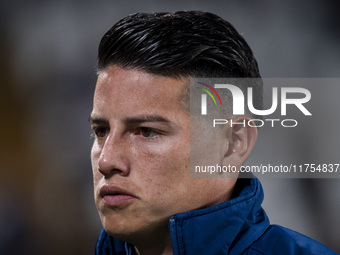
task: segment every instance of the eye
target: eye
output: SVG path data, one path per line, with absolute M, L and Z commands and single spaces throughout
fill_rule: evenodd
M 94 135 L 97 137 L 102 138 L 106 136 L 109 131 L 108 128 L 104 127 L 95 127 L 93 130 Z
M 150 128 L 145 127 L 141 127 L 139 130 L 140 134 L 144 137 L 148 138 L 152 138 L 160 134 L 156 131 Z

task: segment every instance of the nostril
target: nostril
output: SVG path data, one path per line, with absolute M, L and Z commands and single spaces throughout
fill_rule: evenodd
M 96 161 L 97 169 L 101 174 L 107 178 L 111 176 L 116 174 L 123 175 L 128 175 L 130 168 L 130 162 L 128 158 L 124 153 L 125 152 L 116 148 L 114 150 L 112 145 L 111 147 L 107 147 L 102 150 L 97 162 Z
M 106 175 L 104 170 L 103 170 L 99 167 L 98 166 L 98 170 L 101 174 Z
M 129 171 L 123 170 L 116 168 L 112 168 L 102 169 L 99 165 L 98 170 L 105 178 L 110 178 L 112 176 L 117 174 L 126 176 L 127 175 L 129 174 Z

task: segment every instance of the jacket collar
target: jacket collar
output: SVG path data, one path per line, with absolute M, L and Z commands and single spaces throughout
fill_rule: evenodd
M 269 220 L 261 206 L 263 199 L 263 191 L 260 182 L 256 177 L 251 179 L 239 179 L 236 188 L 241 191 L 238 196 L 230 200 L 212 207 L 178 214 L 175 215 L 170 218 L 169 225 L 174 254 L 188 255 L 191 254 L 241 254 L 255 241 L 265 232 L 269 225 Z

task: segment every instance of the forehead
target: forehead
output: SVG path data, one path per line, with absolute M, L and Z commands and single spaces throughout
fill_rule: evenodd
M 115 66 L 110 66 L 99 73 L 95 91 L 94 102 L 94 110 L 102 110 L 107 109 L 108 105 L 112 104 L 119 105 L 124 105 L 125 110 L 133 109 L 134 110 L 143 108 L 144 110 L 162 108 L 176 109 L 178 107 L 184 108 L 183 103 L 187 89 L 189 85 L 189 79 L 185 78 L 171 78 L 152 74 L 136 69 L 126 69 Z

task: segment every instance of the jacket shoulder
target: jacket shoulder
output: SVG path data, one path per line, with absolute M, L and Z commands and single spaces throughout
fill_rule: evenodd
M 336 253 L 320 243 L 310 238 L 295 231 L 276 225 L 271 225 L 263 235 L 255 242 L 250 246 L 246 254 L 253 255 L 279 254 L 286 255 L 291 254 L 326 255 L 336 255 Z

